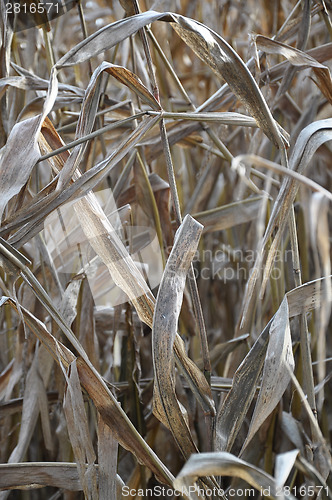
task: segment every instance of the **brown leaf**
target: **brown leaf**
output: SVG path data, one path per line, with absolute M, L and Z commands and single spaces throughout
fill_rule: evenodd
M 278 41 L 270 39 L 262 35 L 254 35 L 254 41 L 258 48 L 270 54 L 277 54 L 287 58 L 287 59 L 292 65 L 300 67 L 308 67 L 313 69 L 313 71 L 317 78 L 315 82 L 329 102 L 332 103 L 332 83 L 330 71 L 328 67 L 322 64 L 308 54 L 300 50 Z
M 264 363 L 261 385 L 254 412 L 243 448 L 244 449 L 262 424 L 278 404 L 290 381 L 289 370 L 293 371 L 295 364 L 292 349 L 292 341 L 290 333 L 289 318 L 289 313 L 287 297 L 285 296 L 274 318 L 269 331 L 269 341 Z
M 154 395 L 154 409 L 170 429 L 183 455 L 188 458 L 191 453 L 195 453 L 197 450 L 177 399 L 175 392 L 174 365 L 173 348 L 176 335 L 178 319 L 181 307 L 183 291 L 188 270 L 197 247 L 200 235 L 203 227 L 191 217 L 187 215 L 175 236 L 175 242 L 167 262 L 159 289 L 154 314 L 152 330 L 152 339 L 153 361 L 155 377 Z
M 52 108 L 57 94 L 57 86 L 56 69 L 51 74 L 50 84 L 47 96 L 45 100 L 42 114 L 41 114 L 18 123 L 14 126 L 11 132 L 6 144 L 0 153 L 0 219 L 9 200 L 20 191 L 27 181 L 36 162 L 39 157 L 39 152 L 37 143 L 42 124 L 45 118 Z
M 215 73 L 225 79 L 231 89 L 234 93 L 241 101 L 255 119 L 258 125 L 272 142 L 279 148 L 283 149 L 284 143 L 288 144 L 287 134 L 281 133 L 273 118 L 265 100 L 254 79 L 246 66 L 238 55 L 226 41 L 211 29 L 200 23 L 184 17 L 172 14 L 177 23 L 171 23 L 174 29 L 179 35 L 205 63 L 209 65 Z
M 97 478 L 94 463 L 96 459 L 90 434 L 87 416 L 85 410 L 82 392 L 76 365 L 76 359 L 69 365 L 68 372 L 63 367 L 63 372 L 66 379 L 67 385 L 63 406 L 66 418 L 69 438 L 71 442 L 80 478 L 84 493 L 86 499 L 91 500 L 98 497 L 97 484 Z

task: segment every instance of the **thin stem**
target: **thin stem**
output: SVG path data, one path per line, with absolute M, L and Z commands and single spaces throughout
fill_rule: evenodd
M 313 373 L 312 370 L 312 362 L 308 327 L 306 315 L 304 313 L 300 315 L 300 342 L 303 373 L 303 381 L 304 391 L 307 396 L 309 404 L 313 413 L 317 417 L 317 412 L 315 398 Z M 292 205 L 289 221 L 289 228 L 291 243 L 293 263 L 293 267 L 295 286 L 298 287 L 302 285 L 302 279 L 298 246 L 298 245 L 294 208 Z M 310 422 L 311 430 L 313 437 L 316 433 L 316 429 Z
M 205 376 L 210 384 L 211 367 L 208 348 L 207 337 L 201 305 L 192 263 L 188 271 L 189 284 L 189 289 L 191 294 L 195 316 L 199 329 L 199 334 L 201 346 L 204 371 Z M 160 119 L 160 130 L 163 148 L 165 156 L 168 175 L 172 199 L 175 210 L 176 221 L 179 226 L 182 221 L 181 210 L 178 195 L 172 158 L 169 145 L 164 118 Z M 155 75 L 149 46 L 145 30 L 143 29 L 139 31 L 141 36 L 146 57 L 154 95 L 157 100 L 160 104 L 159 91 Z M 137 15 L 139 11 L 137 0 L 132 0 Z
M 162 229 L 157 205 L 156 201 L 150 181 L 148 175 L 145 165 L 139 152 L 137 152 L 137 158 L 142 171 L 151 202 L 153 214 L 156 230 L 158 240 L 160 248 L 163 265 L 165 267 L 165 257 L 163 247 Z
M 192 299 L 196 319 L 198 323 L 203 363 L 203 373 L 210 384 L 211 370 L 211 366 L 206 331 L 197 285 L 194 272 L 193 266 L 191 263 L 188 274 L 189 282 L 189 287 Z M 170 151 L 164 119 L 162 118 L 160 122 L 160 128 L 162 143 L 164 151 L 172 199 L 175 211 L 175 216 L 177 224 L 180 225 L 182 221 L 181 209 L 177 191 L 174 168 Z
M 112 130 L 120 126 L 129 122 L 145 115 L 145 112 L 141 112 L 129 117 L 110 124 L 95 131 L 70 143 L 40 157 L 37 161 L 38 163 L 51 157 L 55 156 L 72 148 L 89 140 L 99 136 L 104 133 L 108 131 Z

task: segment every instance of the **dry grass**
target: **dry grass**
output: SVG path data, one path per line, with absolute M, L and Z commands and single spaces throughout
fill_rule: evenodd
M 0 498 L 75 499 L 157 498 L 162 484 L 168 499 L 176 487 L 185 499 L 246 497 L 255 490 L 255 498 L 280 498 L 290 490 L 294 498 L 332 498 L 329 490 L 331 421 L 331 210 L 332 81 L 329 66 L 332 56 L 331 1 L 205 1 L 96 0 L 76 3 L 72 10 L 41 27 L 13 33 L 1 2 L 0 149 L 0 321 Z

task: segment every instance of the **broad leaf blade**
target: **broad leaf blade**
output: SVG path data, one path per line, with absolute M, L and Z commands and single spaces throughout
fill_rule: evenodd
M 268 343 L 269 330 L 270 322 L 262 332 L 251 349 L 234 374 L 232 386 L 221 406 L 217 414 L 216 427 L 216 442 L 215 449 L 219 451 L 230 451 L 252 401 L 258 384 L 259 378 L 263 365 Z
M 295 365 L 293 356 L 289 322 L 289 315 L 287 297 L 285 296 L 275 316 L 270 328 L 269 335 L 269 342 L 265 359 L 262 378 L 261 387 L 248 433 L 244 446 L 245 448 L 256 432 L 261 425 L 274 409 L 279 402 L 289 383 L 290 379 L 289 370 L 293 371 Z
M 224 79 L 228 84 L 231 89 L 249 111 L 256 121 L 259 126 L 271 141 L 279 148 L 284 148 L 284 140 L 287 145 L 287 133 L 282 136 L 274 120 L 265 100 L 254 79 L 248 69 L 235 51 L 225 40 L 212 30 L 206 26 L 194 20 L 173 14 L 177 22 L 171 24 L 179 35 L 205 63 L 209 65 L 213 71 Z
M 277 495 L 277 484 L 274 478 L 259 468 L 227 452 L 217 452 L 213 453 L 203 453 L 194 455 L 189 459 L 175 479 L 174 486 L 180 491 L 189 485 L 194 491 L 195 485 L 195 481 L 200 477 L 209 475 L 226 476 L 241 478 L 255 488 L 260 492 L 264 489 L 269 492 L 269 496 L 272 498 L 285 499 L 284 494 Z M 189 478 L 189 484 L 184 479 Z M 286 497 L 294 499 L 292 495 Z
M 97 486 L 97 478 L 94 463 L 96 459 L 90 434 L 87 416 L 85 411 L 83 397 L 82 393 L 76 365 L 76 360 L 74 360 L 69 367 L 68 373 L 64 368 L 63 372 L 67 382 L 67 388 L 65 393 L 63 406 L 66 418 L 69 436 L 72 446 L 85 496 L 89 500 L 98 497 Z M 86 469 L 86 463 L 88 466 Z
M 332 83 L 330 71 L 328 67 L 322 64 L 306 53 L 300 50 L 278 41 L 270 39 L 261 35 L 256 35 L 254 38 L 257 47 L 267 53 L 274 54 L 278 54 L 284 56 L 292 65 L 300 67 L 308 67 L 312 68 L 318 80 L 317 84 L 326 98 L 331 104 L 332 100 Z
M 277 228 L 273 243 L 267 255 L 267 264 L 265 267 L 263 280 L 262 293 L 264 289 L 271 271 L 271 267 L 274 260 L 276 250 L 287 221 L 291 208 L 296 196 L 299 186 L 299 181 L 291 178 L 285 178 L 283 182 L 276 201 L 274 205 L 264 237 L 263 242 L 264 248 L 274 229 Z M 323 144 L 328 141 L 332 140 L 332 119 L 327 119 L 314 122 L 303 129 L 299 135 L 294 147 L 289 163 L 289 168 L 298 173 L 303 174 L 316 150 Z
M 174 245 L 167 262 L 159 289 L 154 314 L 152 332 L 153 363 L 155 376 L 155 409 L 170 429 L 183 455 L 188 458 L 191 454 L 197 451 L 187 424 L 185 421 L 175 393 L 174 366 L 173 346 L 176 336 L 178 319 L 180 312 L 186 276 L 197 247 L 202 230 L 202 226 L 187 214 L 176 235 Z
M 0 161 L 0 219 L 9 200 L 20 191 L 27 181 L 36 162 L 40 155 L 37 143 L 42 124 L 45 118 L 52 108 L 57 94 L 57 83 L 56 70 L 53 70 L 51 77 L 47 96 L 44 103 L 43 111 L 41 114 L 18 123 L 13 127 L 6 144 L 3 149 Z

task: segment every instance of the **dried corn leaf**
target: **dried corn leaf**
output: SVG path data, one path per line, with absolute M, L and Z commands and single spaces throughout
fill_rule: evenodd
M 47 85 L 46 90 L 48 87 L 49 81 L 41 78 L 33 73 L 28 71 L 27 69 L 22 67 L 18 65 L 11 61 L 11 65 L 16 72 L 20 75 L 28 78 L 28 81 L 32 80 L 37 84 L 38 81 L 41 85 L 44 81 Z M 81 87 L 71 85 L 67 83 L 62 83 L 58 82 L 58 91 L 64 91 L 71 92 L 75 94 L 80 97 L 84 97 L 84 91 Z
M 196 213 L 192 216 L 205 226 L 203 232 L 210 232 L 222 230 L 257 219 L 263 198 L 264 197 L 258 196 L 239 201 L 209 210 L 202 212 Z
M 175 393 L 174 362 L 173 350 L 179 316 L 181 308 L 183 292 L 187 273 L 196 250 L 202 230 L 202 226 L 187 214 L 176 234 L 173 248 L 167 261 L 158 293 L 153 320 L 152 333 L 152 340 L 153 362 L 155 378 L 154 393 L 154 410 L 170 429 L 182 453 L 187 458 L 197 450 L 188 426 L 185 420 Z
M 99 468 L 98 472 L 99 482 L 99 500 L 107 500 L 110 498 L 118 498 L 117 493 L 118 478 L 117 473 L 118 451 L 118 443 L 115 438 L 110 427 L 105 424 L 102 418 L 99 418 L 98 423 L 98 462 Z
M 234 374 L 232 387 L 226 397 L 217 413 L 216 430 L 216 449 L 223 451 L 230 451 L 254 396 L 257 387 L 260 374 L 263 367 L 269 340 L 269 332 L 276 315 L 275 315 L 264 329 Z M 292 317 L 320 307 L 323 301 L 332 301 L 332 297 L 326 295 L 326 287 L 322 286 L 322 280 L 331 279 L 331 277 L 327 277 L 320 280 L 316 280 L 296 288 L 286 294 L 288 305 L 288 316 Z M 290 346 L 287 331 L 287 321 L 284 312 L 286 307 L 283 300 L 282 316 L 279 321 L 284 321 L 284 328 L 283 332 L 288 341 L 285 346 Z
M 155 475 L 158 480 L 169 485 L 172 485 L 173 476 L 155 454 L 137 431 L 110 391 L 101 377 L 88 360 L 77 358 L 76 361 L 80 381 L 88 393 L 104 421 L 112 430 L 119 443 L 126 449 L 130 451 L 135 455 L 139 462 L 147 466 Z M 75 359 L 73 353 L 51 335 L 46 328 L 44 324 L 22 306 L 21 307 L 23 316 L 27 324 L 31 330 L 47 348 L 54 358 L 66 370 Z M 3 303 L 9 303 L 15 310 L 16 306 L 12 300 L 7 298 Z M 68 327 L 62 326 L 63 331 L 66 331 Z M 80 350 L 79 344 L 77 344 L 76 349 Z
M 247 164 L 254 164 L 256 168 L 258 166 L 264 167 L 272 171 L 289 177 L 308 187 L 314 191 L 321 193 L 325 197 L 332 202 L 332 196 L 331 192 L 326 189 L 309 178 L 295 171 L 260 157 L 252 154 L 246 155 L 237 155 L 232 162 L 232 168 L 238 171 L 239 175 L 243 175 L 243 166 Z
M 305 313 L 314 309 L 321 308 L 325 304 L 332 303 L 332 297 L 329 291 L 329 287 L 332 277 L 332 275 L 308 282 L 288 292 L 287 297 L 289 308 L 289 317 L 291 317 Z
M 280 130 L 273 118 L 265 100 L 254 79 L 246 66 L 238 55 L 227 42 L 211 29 L 200 23 L 184 17 L 173 14 L 172 16 L 176 22 L 171 23 L 173 27 L 178 34 L 207 65 L 219 76 L 226 80 L 230 88 L 254 117 L 258 125 L 272 142 L 279 148 L 283 149 L 284 143 L 288 144 L 288 134 Z
M 281 419 L 281 428 L 283 432 L 287 437 L 292 444 L 301 451 L 301 454 L 304 455 L 305 453 L 302 432 L 301 434 L 300 422 L 295 419 L 290 413 L 283 411 Z
M 244 449 L 262 424 L 278 404 L 290 381 L 290 376 L 289 371 L 293 371 L 295 366 L 292 349 L 292 341 L 290 333 L 288 304 L 287 300 L 287 296 L 285 296 L 274 318 L 269 330 L 269 341 L 267 351 L 265 358 L 260 391 L 256 404 L 254 412 L 243 448 Z
M 288 144 L 288 134 L 276 125 L 264 98 L 251 74 L 241 59 L 226 41 L 211 29 L 196 21 L 173 13 L 158 13 L 151 10 L 116 22 L 101 29 L 75 46 L 64 56 L 58 62 L 55 67 L 58 69 L 80 63 L 112 47 L 148 24 L 157 20 L 168 21 L 179 35 L 192 50 L 221 77 L 225 79 L 229 86 L 235 94 L 248 109 L 262 130 L 277 147 L 284 148 L 284 143 Z
M 148 90 L 132 72 L 123 67 L 108 63 L 103 61 L 96 69 L 92 75 L 84 97 L 76 129 L 75 139 L 82 138 L 91 132 L 95 121 L 97 109 L 100 97 L 101 77 L 105 71 L 113 76 L 129 88 L 145 102 L 154 109 L 160 109 L 159 105 L 153 96 Z M 86 142 L 74 147 L 64 166 L 62 167 L 58 186 L 58 190 L 62 189 L 72 178 L 77 179 L 79 174 L 76 170 L 83 155 L 88 143 Z
M 255 119 L 240 113 L 232 112 L 210 112 L 206 113 L 200 112 L 172 113 L 165 112 L 164 115 L 165 119 L 178 120 L 183 120 L 204 122 L 208 122 L 217 123 L 225 125 L 238 126 L 250 127 L 257 128 L 257 123 Z
M 87 416 L 85 411 L 83 397 L 75 360 L 69 366 L 68 370 L 62 369 L 67 383 L 63 406 L 67 422 L 68 434 L 70 439 L 78 469 L 80 479 L 86 499 L 91 500 L 98 497 L 97 484 L 97 478 L 94 463 L 96 459 L 90 434 Z
M 161 109 L 159 104 L 151 92 L 147 89 L 136 75 L 126 68 L 109 63 L 104 62 L 100 67 L 100 71 L 105 71 L 132 90 L 133 92 L 141 98 L 144 103 L 148 104 L 152 108 L 156 110 L 160 110 Z
M 82 491 L 82 486 L 78 474 L 76 463 L 66 462 L 29 462 L 24 463 L 0 464 L 0 489 L 28 489 L 46 486 L 50 486 L 61 489 L 72 491 Z M 117 475 L 117 498 L 122 498 L 121 495 L 124 484 L 119 475 Z M 99 467 L 95 466 L 97 475 L 99 474 Z
M 148 118 L 138 125 L 138 127 L 105 159 L 80 176 L 75 181 L 60 192 L 58 190 L 52 193 L 47 197 L 42 197 L 39 201 L 38 196 L 35 204 L 29 206 L 29 214 L 26 209 L 20 216 L 3 227 L 2 231 L 7 231 L 9 228 L 16 227 L 28 221 L 22 229 L 17 231 L 10 239 L 11 242 L 18 246 L 22 245 L 33 237 L 35 233 L 42 229 L 42 222 L 47 215 L 61 205 L 69 200 L 82 196 L 95 187 L 100 180 L 107 175 L 110 170 L 136 145 L 149 129 L 153 127 L 158 121 L 159 117 Z M 54 168 L 58 169 L 62 167 L 64 163 L 59 154 L 56 159 L 50 158 L 51 163 Z M 63 179 L 67 179 L 67 172 Z M 43 143 L 45 148 L 45 141 Z
M 329 68 L 325 66 L 306 53 L 289 45 L 273 40 L 262 35 L 254 35 L 254 41 L 258 49 L 262 50 L 270 54 L 277 54 L 287 58 L 287 59 L 292 65 L 300 67 L 308 67 L 312 68 L 318 80 L 316 83 L 328 101 L 332 104 L 332 85 L 331 74 Z
M 0 153 L 0 219 L 9 200 L 20 191 L 27 181 L 36 162 L 39 157 L 39 152 L 37 143 L 42 124 L 45 118 L 52 108 L 57 94 L 57 83 L 56 72 L 54 69 L 51 74 L 49 90 L 45 100 L 42 114 L 41 114 L 18 123 L 14 126 L 9 136 L 6 144 Z
M 286 499 L 282 493 L 277 494 L 277 484 L 274 478 L 259 468 L 227 452 L 217 452 L 213 453 L 203 453 L 194 455 L 189 459 L 175 479 L 174 484 L 175 488 L 180 491 L 191 486 L 193 492 L 198 487 L 194 484 L 197 478 L 209 475 L 226 476 L 241 478 L 260 492 L 264 489 L 269 492 L 268 496 L 274 499 Z M 290 494 L 287 498 L 296 498 Z M 220 492 L 224 491 L 220 488 Z
M 135 33 L 140 29 L 156 20 L 163 18 L 170 18 L 167 14 L 152 11 L 148 11 L 140 14 L 117 21 L 109 25 L 103 27 L 78 44 L 65 54 L 56 64 L 56 68 L 62 68 L 81 63 L 95 56 L 104 51 L 108 50 Z
M 13 76 L 6 78 L 0 79 L 0 99 L 8 87 L 13 87 L 24 90 L 42 90 L 47 91 L 49 87 L 49 81 L 38 77 L 27 72 L 27 75 L 21 76 Z M 71 92 L 81 97 L 85 94 L 83 90 L 73 86 L 59 83 L 58 86 L 58 90 L 61 91 Z M 13 65 L 14 67 L 17 65 Z
M 97 254 L 108 268 L 114 281 L 127 295 L 134 305 L 141 320 L 147 324 L 151 323 L 151 319 L 153 314 L 154 298 L 143 277 L 133 261 L 118 235 L 106 217 L 94 195 L 91 193 L 75 203 L 74 208 L 77 214 L 82 228 L 87 239 Z
M 317 46 L 305 52 L 308 56 L 312 58 L 319 63 L 325 62 L 332 58 L 332 44 L 331 42 L 324 45 Z M 284 61 L 272 67 L 261 75 L 265 77 L 268 72 L 270 81 L 274 82 L 280 79 L 285 72 L 286 68 L 290 67 L 290 63 L 288 61 Z
M 243 324 L 256 286 L 260 268 L 265 256 L 265 249 L 272 234 L 276 229 L 274 237 L 266 258 L 266 263 L 264 267 L 263 281 L 260 290 L 260 295 L 263 296 L 267 284 L 278 247 L 293 203 L 299 186 L 299 180 L 287 175 L 283 180 L 268 223 L 255 263 L 252 273 L 247 284 L 244 313 L 242 319 Z M 289 168 L 295 173 L 303 175 L 306 168 L 312 157 L 319 146 L 332 139 L 332 119 L 327 119 L 314 122 L 303 129 L 299 135 L 295 144 L 289 163 Z M 268 163 L 265 159 L 264 164 Z
M 297 457 L 300 451 L 296 449 L 283 453 L 277 454 L 276 458 L 275 469 L 275 475 L 276 481 L 278 488 L 282 488 L 286 482 L 293 467 L 295 463 Z
M 215 449 L 218 451 L 230 451 L 248 410 L 256 391 L 260 374 L 263 366 L 268 344 L 270 322 L 264 329 L 236 371 L 233 378 L 232 387 L 223 402 L 217 414 L 216 427 L 216 442 Z
M 262 286 L 261 291 L 263 293 L 269 276 L 274 259 L 276 250 L 285 226 L 299 186 L 299 181 L 291 178 L 284 178 L 282 185 L 272 211 L 263 241 L 264 248 L 268 240 L 275 228 L 278 228 L 267 257 Z M 316 150 L 323 144 L 332 139 L 332 119 L 327 119 L 314 122 L 303 129 L 299 135 L 294 147 L 289 163 L 289 168 L 299 174 L 303 174 Z

